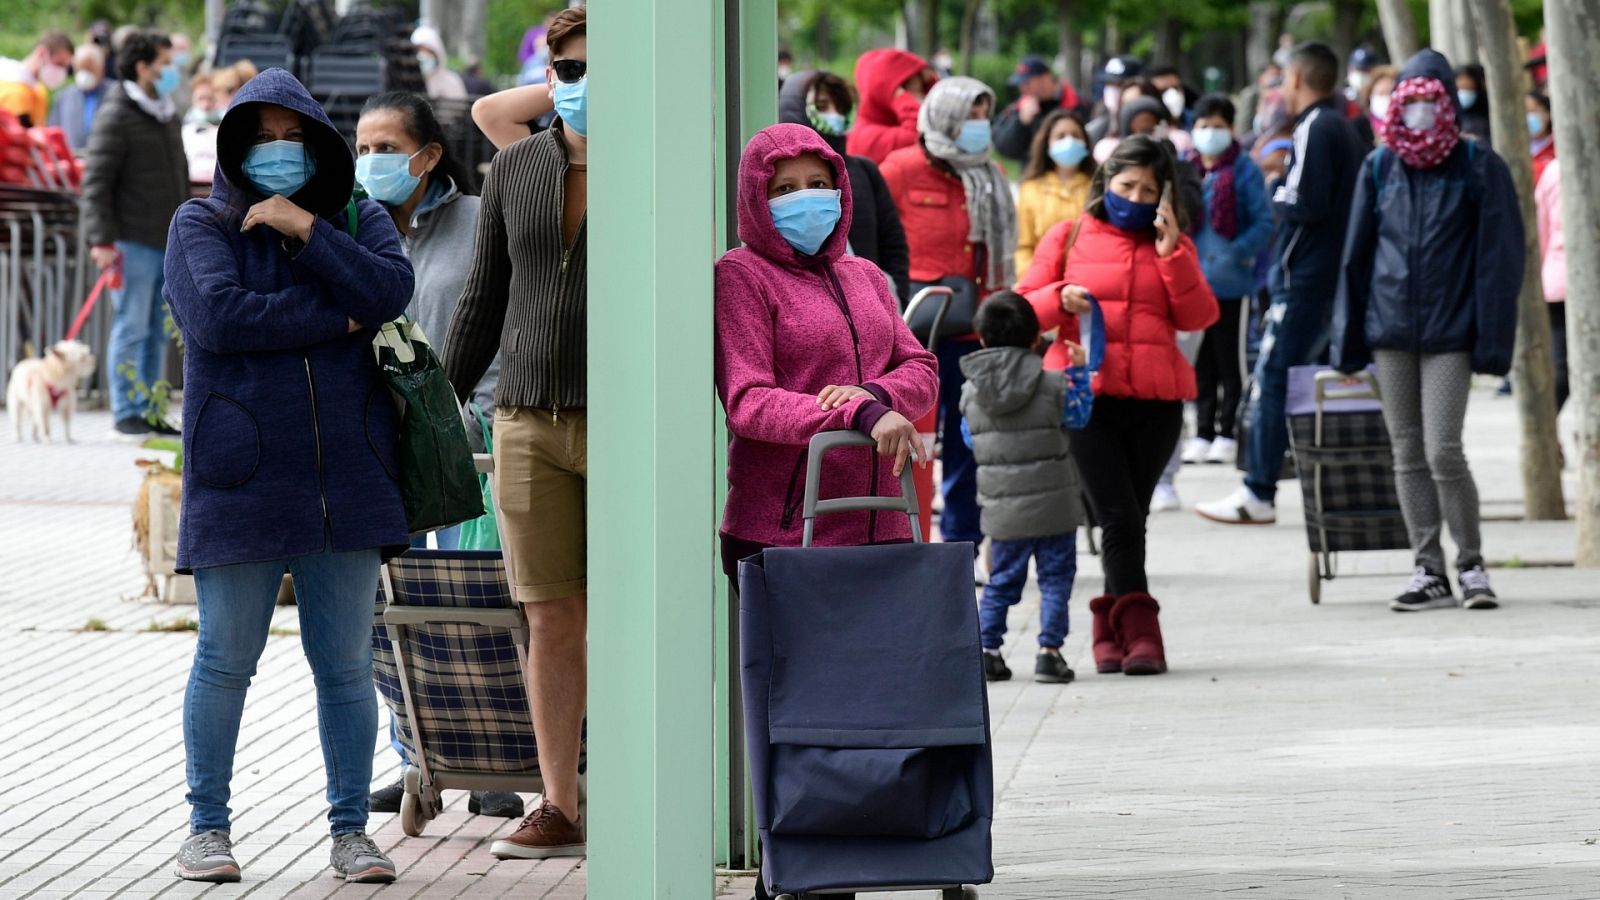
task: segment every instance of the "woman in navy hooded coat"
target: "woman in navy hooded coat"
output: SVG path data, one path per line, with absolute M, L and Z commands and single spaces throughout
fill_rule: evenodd
M 268 636 L 278 585 L 286 569 L 294 576 L 304 649 L 314 676 L 337 874 L 358 881 L 392 881 L 395 868 L 364 835 L 377 713 L 372 681 L 370 630 L 382 558 L 403 551 L 409 539 L 396 477 L 396 413 L 370 348 L 374 329 L 405 311 L 414 277 L 390 214 L 376 202 L 361 200 L 349 217 L 355 165 L 348 147 L 317 103 L 288 72 L 271 68 L 240 89 L 218 129 L 218 174 L 210 197 L 187 202 L 173 218 L 165 261 L 166 299 L 185 340 L 184 473 L 178 569 L 195 574 L 201 630 L 183 707 L 192 834 L 177 854 L 177 875 L 192 880 L 237 881 L 240 871 L 231 854 L 229 784 L 246 691 Z

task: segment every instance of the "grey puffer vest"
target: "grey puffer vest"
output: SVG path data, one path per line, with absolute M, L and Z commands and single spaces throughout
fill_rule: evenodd
M 962 359 L 961 368 L 967 380 L 962 390 L 961 409 L 972 435 L 973 451 L 979 467 L 977 481 L 983 534 L 995 540 L 1020 540 L 1066 534 L 1080 526 L 1084 519 L 1079 478 L 1061 421 L 1068 383 L 1062 373 L 1044 371 L 1039 356 L 1021 348 L 992 348 L 973 353 Z

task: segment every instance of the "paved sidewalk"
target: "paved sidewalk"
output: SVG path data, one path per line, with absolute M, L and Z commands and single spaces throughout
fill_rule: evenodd
M 1305 544 L 1296 486 L 1287 484 L 1279 528 L 1225 529 L 1183 512 L 1158 516 L 1151 529 L 1153 591 L 1162 601 L 1173 673 L 1153 680 L 1096 675 L 1086 652 L 1087 601 L 1099 588 L 1098 561 L 1084 553 L 1067 653 L 1081 680 L 1064 688 L 1029 682 L 1037 594 L 1013 614 L 1009 658 L 1020 680 L 993 686 L 999 817 L 995 831 L 997 879 L 984 898 L 1187 898 L 1225 894 L 1279 898 L 1600 898 L 1600 824 L 1594 812 L 1600 727 L 1592 713 L 1600 680 L 1600 578 L 1568 569 L 1512 568 L 1493 572 L 1507 607 L 1497 612 L 1442 611 L 1403 618 L 1385 609 L 1410 570 L 1404 553 L 1346 555 L 1326 591 L 1320 608 L 1306 601 Z M 48 449 L 0 441 L 0 695 L 0 751 L 10 770 L 0 785 L 0 897 L 177 897 L 582 898 L 584 868 L 566 861 L 496 863 L 486 845 L 514 823 L 467 815 L 460 795 L 421 839 L 403 839 L 393 816 L 375 816 L 371 827 L 402 868 L 394 887 L 345 886 L 328 875 L 323 784 L 309 672 L 299 650 L 294 609 L 280 609 L 246 712 L 234 792 L 243 885 L 208 889 L 171 880 L 170 855 L 186 829 L 180 710 L 194 634 L 142 629 L 194 617 L 193 609 L 135 600 L 144 582 L 127 544 L 138 450 L 110 440 L 105 415 L 79 421 L 80 445 Z M 1476 394 L 1466 443 L 1490 514 L 1517 508 L 1514 404 Z M 1571 523 L 1487 523 L 1486 552 L 1495 560 L 1571 559 Z M 1235 476 L 1219 467 L 1187 469 L 1178 483 L 1187 504 L 1230 489 Z M 395 773 L 393 755 L 375 738 L 380 781 Z M 749 883 L 720 881 L 728 898 Z M 91 618 L 110 630 L 82 631 Z

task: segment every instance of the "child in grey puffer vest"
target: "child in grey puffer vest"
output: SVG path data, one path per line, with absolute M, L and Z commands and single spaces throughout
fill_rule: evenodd
M 1076 530 L 1084 519 L 1080 486 L 1063 421 L 1068 395 L 1068 375 L 1045 370 L 1036 349 L 1040 340 L 1038 319 L 1025 298 L 1008 291 L 993 296 L 980 307 L 974 323 L 985 349 L 963 358 L 961 366 L 966 379 L 960 402 L 964 429 L 978 465 L 978 490 L 983 533 L 992 540 L 993 570 L 979 606 L 986 675 L 990 680 L 1007 680 L 1011 674 L 999 654 L 1004 639 L 1007 611 L 1020 601 L 1027 580 L 1030 559 L 1036 559 L 1042 599 L 1036 678 L 1040 681 L 1066 683 L 1074 677 L 1059 652 L 1068 630 L 1067 607 L 1076 573 Z M 1075 363 L 1082 365 L 1083 348 L 1071 345 Z

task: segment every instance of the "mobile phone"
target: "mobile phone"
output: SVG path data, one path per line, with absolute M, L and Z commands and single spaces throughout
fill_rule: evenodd
M 1170 204 L 1172 199 L 1172 185 L 1170 181 L 1163 186 L 1158 206 L 1170 208 Z M 1158 212 L 1157 218 L 1163 225 L 1167 224 L 1163 213 Z

